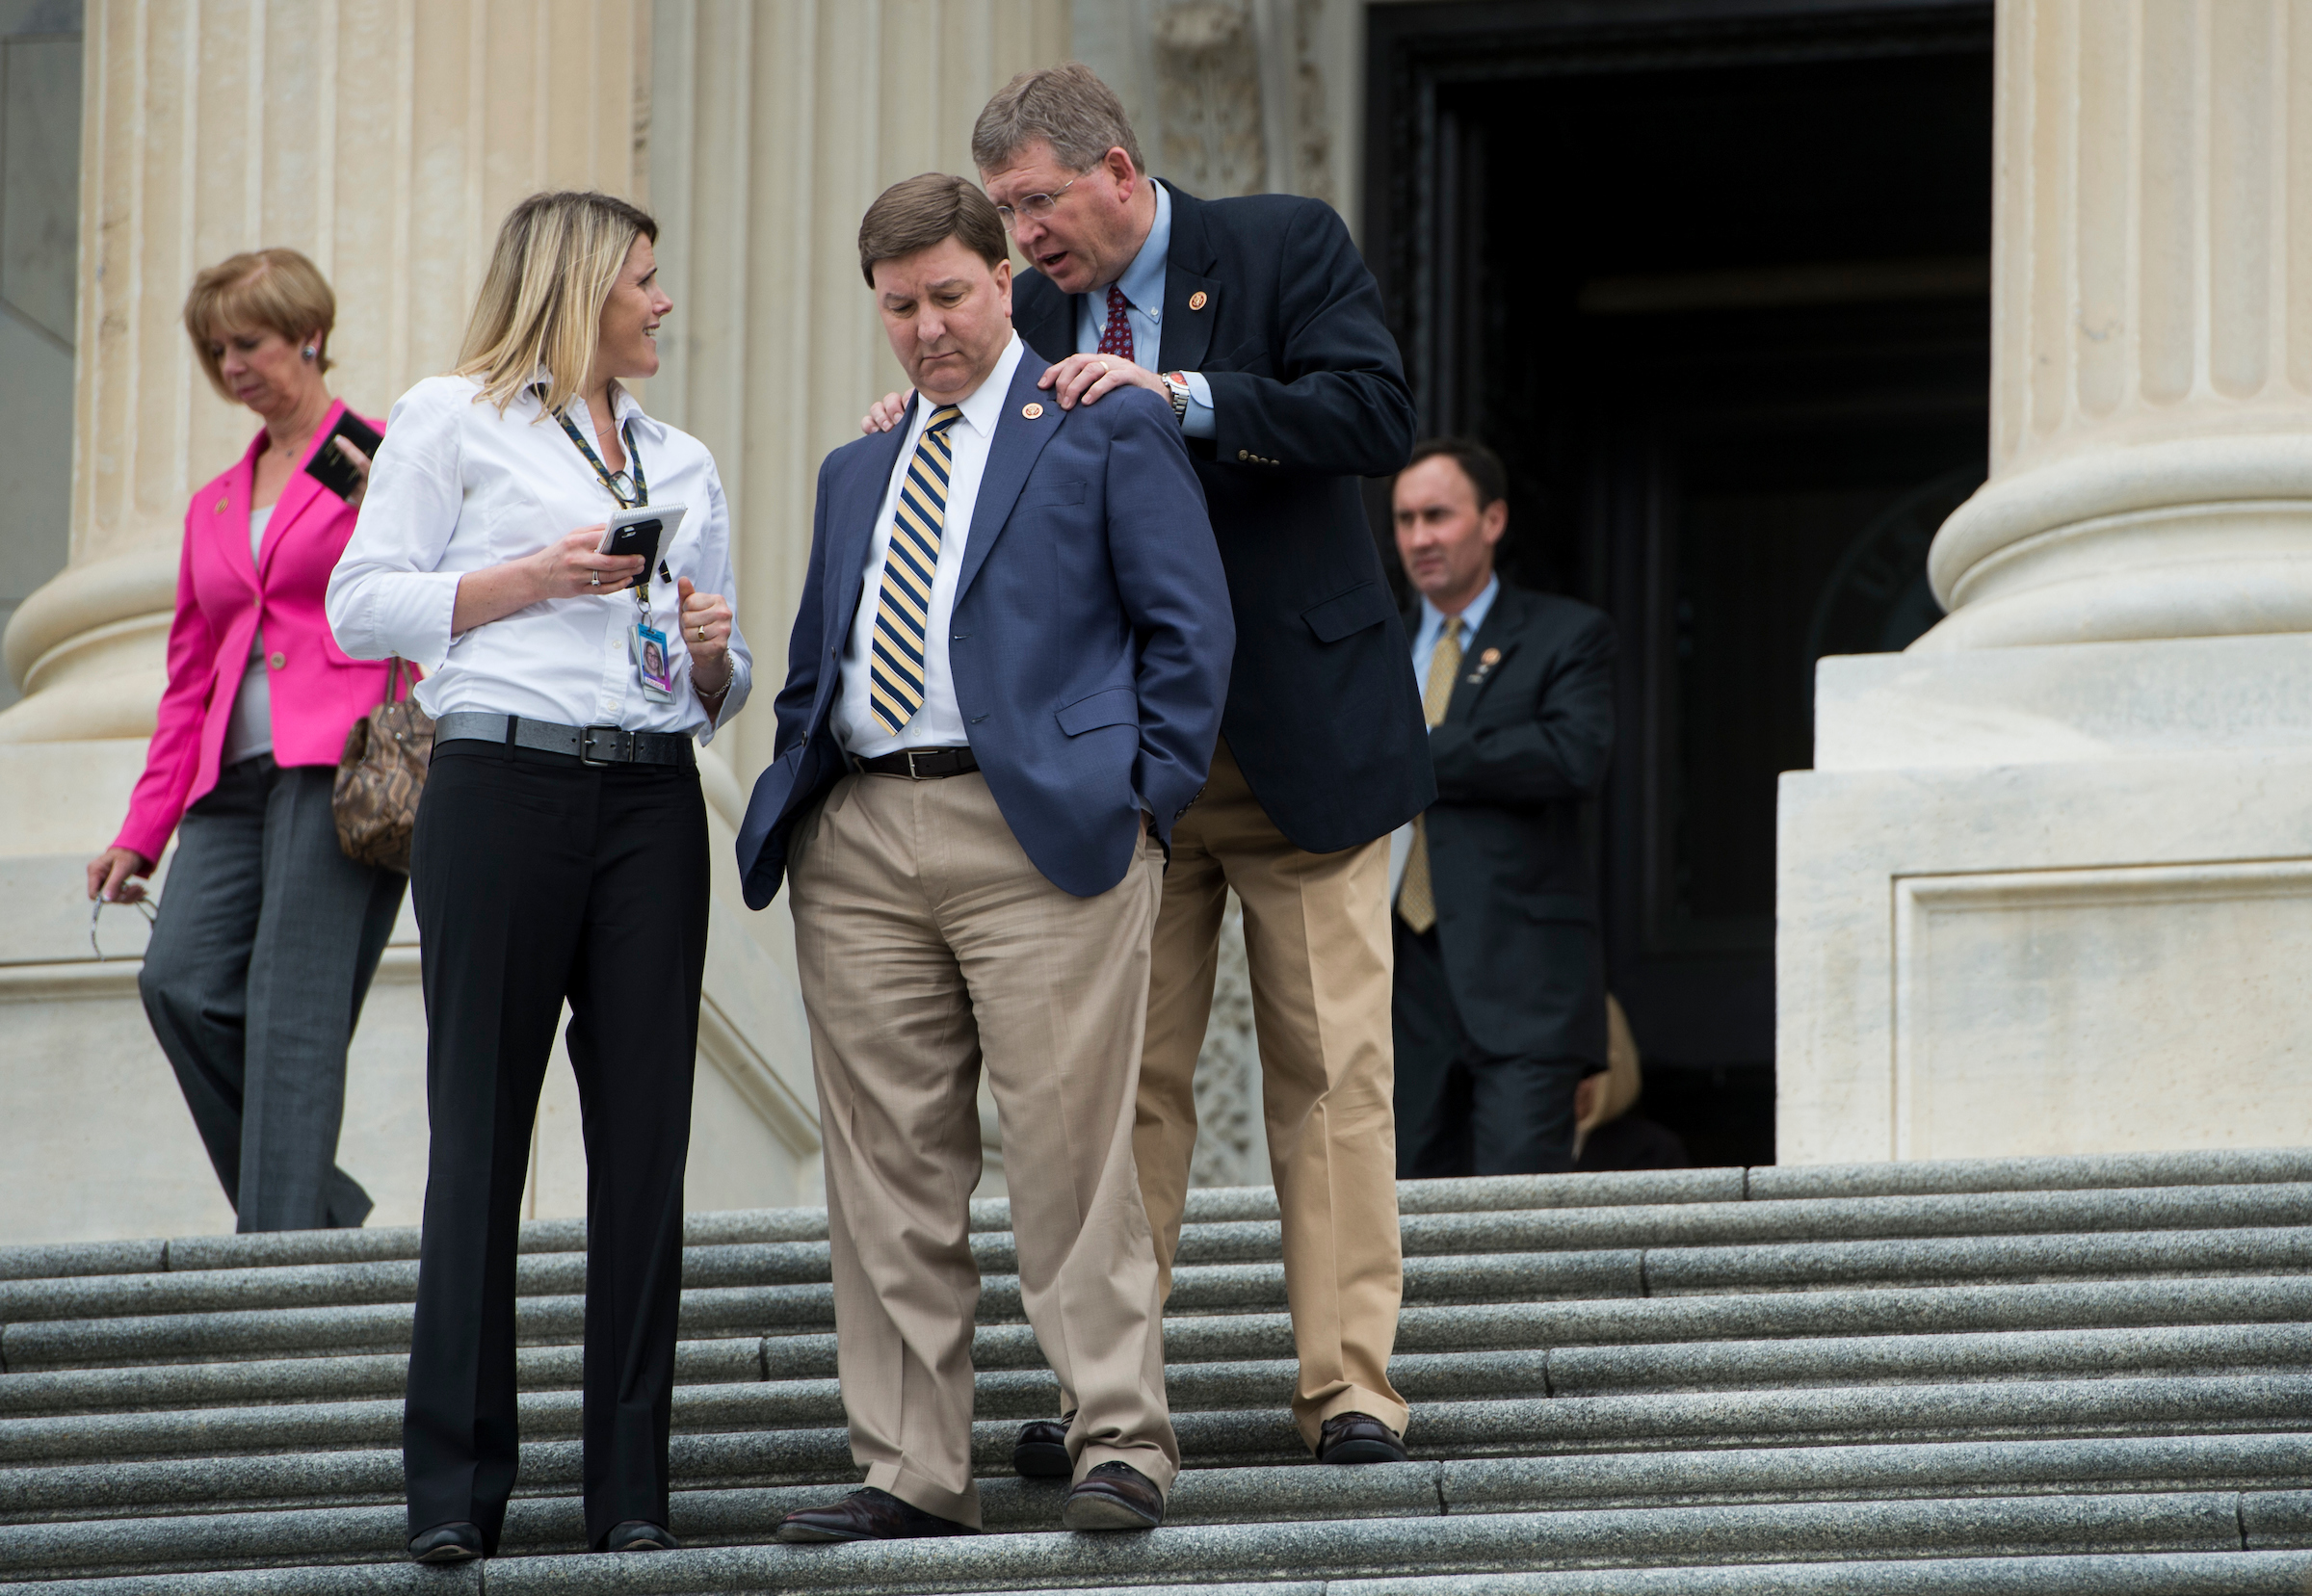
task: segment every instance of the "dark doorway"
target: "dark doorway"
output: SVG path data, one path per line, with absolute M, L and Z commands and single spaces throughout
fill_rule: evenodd
M 1503 0 L 1489 4 L 1377 5 L 1371 12 L 1366 244 L 1416 386 L 1423 431 L 1477 435 L 1510 463 L 1512 530 L 1502 560 L 1507 580 L 1585 598 L 1612 614 L 1620 637 L 1618 749 L 1595 827 L 1611 979 L 1646 1059 L 1646 1112 L 1684 1134 L 1699 1163 L 1772 1163 L 1776 775 L 1811 765 L 1812 668 L 1820 655 L 1902 648 L 1937 618 L 1924 565 L 1934 528 L 1984 478 L 1988 421 L 1992 13 L 1985 0 L 1899 4 L 1853 0 Z

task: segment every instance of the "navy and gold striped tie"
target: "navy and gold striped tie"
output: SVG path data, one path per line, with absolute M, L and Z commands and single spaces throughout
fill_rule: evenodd
M 897 735 L 924 702 L 928 626 L 953 461 L 947 431 L 961 415 L 959 407 L 946 405 L 931 415 L 903 481 L 881 579 L 870 658 L 870 709 L 876 722 L 888 734 Z

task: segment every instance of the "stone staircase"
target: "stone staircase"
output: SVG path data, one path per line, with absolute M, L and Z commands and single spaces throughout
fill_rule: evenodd
M 1222 1596 L 1611 1596 L 1626 1593 L 2303 1593 L 2312 1577 L 2312 1150 L 1472 1180 L 1402 1185 L 1407 1290 L 1394 1376 L 1416 1409 L 1407 1465 L 1335 1469 L 1309 1465 L 1284 1412 L 1292 1376 L 1273 1193 L 1262 1188 L 1195 1192 L 1167 1329 L 1170 1390 L 1186 1460 L 1167 1527 L 1149 1535 L 1073 1535 L 1056 1531 L 1059 1486 L 1009 1475 L 1015 1422 L 1053 1410 L 1055 1386 L 1020 1316 L 1006 1204 L 974 1204 L 974 1244 L 984 1269 L 977 1439 L 989 1533 L 982 1538 L 816 1549 L 771 1544 L 780 1515 L 854 1483 L 838 1397 L 823 1210 L 696 1215 L 689 1223 L 675 1418 L 675 1555 L 585 1555 L 577 1506 L 582 1233 L 574 1221 L 525 1226 L 520 1269 L 524 1440 L 521 1481 L 499 1559 L 444 1572 L 407 1564 L 397 1441 L 417 1236 L 407 1229 L 66 1245 L 0 1250 L 0 1581 L 78 1596 L 172 1592 L 900 1593 L 1134 1588 Z

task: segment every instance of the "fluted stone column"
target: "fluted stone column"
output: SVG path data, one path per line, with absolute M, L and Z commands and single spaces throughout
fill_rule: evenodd
M 412 380 L 449 366 L 499 217 L 521 195 L 554 183 L 639 193 L 644 177 L 638 127 L 646 112 L 647 0 L 569 0 L 549 10 L 499 0 L 247 0 L 200 5 L 92 0 L 88 9 L 71 567 L 23 604 L 6 633 L 6 662 L 27 697 L 0 717 L 0 744 L 145 737 L 152 727 L 186 500 L 194 485 L 232 462 L 254 431 L 249 411 L 218 398 L 202 379 L 179 315 L 194 272 L 235 251 L 267 245 L 298 248 L 317 263 L 339 296 L 332 384 L 357 408 L 381 414 Z
M 7 666 L 27 693 L 0 720 L 0 886 L 12 907 L 0 929 L 0 1093 L 38 1134 L 0 1164 L 0 1241 L 165 1234 L 230 1228 L 231 1220 L 134 991 L 144 927 L 125 909 L 104 916 L 101 961 L 92 949 L 80 868 L 119 825 L 160 696 L 186 498 L 248 446 L 254 419 L 208 389 L 180 323 L 180 303 L 198 267 L 258 245 L 290 245 L 314 258 L 339 296 L 331 382 L 358 409 L 381 415 L 411 381 L 450 366 L 500 218 L 513 199 L 544 186 L 593 187 L 646 197 L 653 17 L 650 0 L 90 0 L 87 18 L 70 567 L 18 609 L 6 634 Z M 707 1207 L 793 1200 L 810 1191 L 817 1134 L 793 985 L 742 929 L 724 865 L 710 949 L 691 1199 Z M 372 1189 L 376 1223 L 412 1223 L 422 1192 L 425 1117 L 414 928 L 406 913 L 354 1041 L 341 1161 Z M 539 1215 L 584 1211 L 574 1095 L 558 1066 L 543 1102 L 528 1209 Z M 727 839 L 728 776 L 709 790 Z
M 1805 1162 L 2300 1143 L 2312 1130 L 2312 13 L 2278 0 L 2001 0 L 1997 39 L 1992 475 L 1937 535 L 1930 569 L 1948 616 L 1904 654 L 1824 660 L 1818 671 L 1815 769 L 1782 778 L 1778 870 L 1778 1158 Z
M 1928 650 L 2093 641 L 2312 631 L 2312 14 L 2277 0 L 2026 0 L 2002 6 L 1999 26 L 1999 149 L 1991 480 L 1942 528 L 1931 561 L 1936 593 L 1953 615 L 1918 644 Z

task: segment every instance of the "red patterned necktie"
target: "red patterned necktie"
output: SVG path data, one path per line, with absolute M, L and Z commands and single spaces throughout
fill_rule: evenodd
M 1107 291 L 1108 319 L 1095 352 L 1101 355 L 1116 355 L 1127 361 L 1134 360 L 1134 338 L 1127 315 L 1128 302 L 1117 285 L 1112 284 Z

